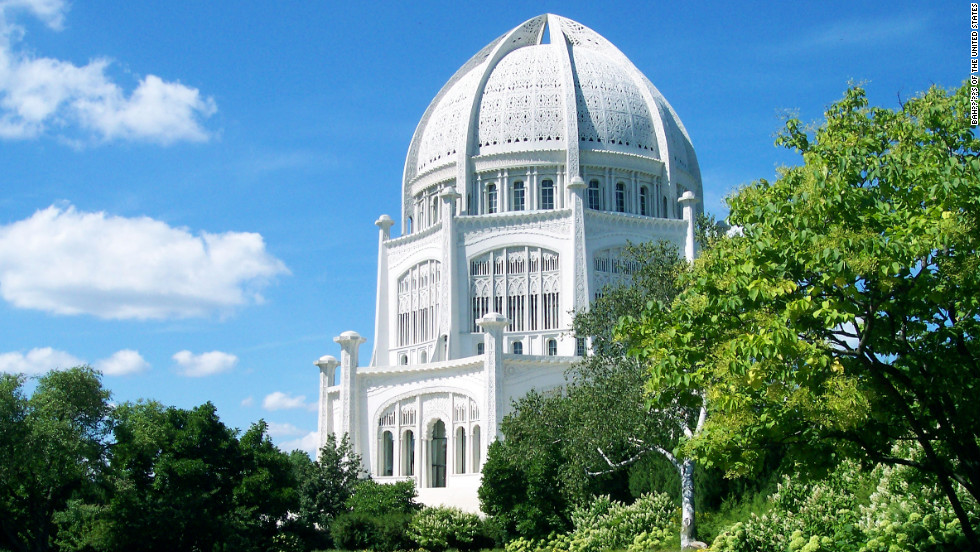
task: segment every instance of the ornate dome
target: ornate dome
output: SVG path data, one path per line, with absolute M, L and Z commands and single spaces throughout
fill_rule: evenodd
M 448 170 L 460 187 L 476 158 L 556 150 L 566 152 L 569 174 L 578 173 L 580 152 L 610 152 L 662 162 L 669 179 L 701 196 L 700 175 L 691 141 L 675 112 L 655 87 L 615 46 L 587 27 L 565 18 L 545 13 L 526 22 L 490 43 L 458 70 L 429 105 L 414 134 L 406 161 L 403 185 L 404 198 L 438 180 L 445 181 Z M 546 27 L 549 31 L 550 43 L 543 42 Z

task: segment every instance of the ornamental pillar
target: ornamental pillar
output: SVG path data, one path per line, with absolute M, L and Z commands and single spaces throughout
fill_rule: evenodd
M 687 223 L 685 242 L 685 259 L 689 262 L 693 262 L 696 252 L 694 207 L 699 200 L 691 191 L 685 191 L 678 200 L 682 207 L 683 218 Z
M 389 307 L 387 251 L 385 242 L 390 239 L 390 229 L 395 222 L 387 215 L 383 213 L 375 223 L 379 229 L 378 252 L 378 263 L 376 297 L 375 338 L 371 360 L 371 365 L 387 365 L 389 352 L 390 311 Z
M 314 363 L 319 369 L 320 374 L 319 381 L 318 443 L 315 453 L 316 460 L 320 459 L 320 450 L 325 443 L 327 435 L 334 432 L 333 405 L 327 389 L 337 384 L 334 380 L 335 370 L 339 363 L 335 357 L 326 354 Z
M 577 312 L 588 307 L 589 301 L 589 288 L 586 252 L 584 220 L 584 195 L 586 188 L 585 180 L 580 176 L 575 174 L 568 185 L 569 196 L 573 213 L 572 235 L 573 257 L 572 255 L 573 271 L 574 298 L 573 311 Z M 568 321 L 565 326 L 571 326 Z
M 487 446 L 491 440 L 502 438 L 499 427 L 503 414 L 505 398 L 500 387 L 503 380 L 503 330 L 509 323 L 508 319 L 502 314 L 490 312 L 476 322 L 484 330 L 484 378 L 486 394 Z
M 358 364 L 358 348 L 367 340 L 354 331 L 346 331 L 333 340 L 342 347 L 340 365 L 341 369 L 340 384 L 341 417 L 340 436 L 346 433 L 355 451 L 360 453 L 361 445 L 358 432 L 359 426 L 358 413 L 355 406 L 357 404 L 355 394 L 357 392 L 356 371 Z M 366 459 L 365 455 L 361 454 L 362 458 Z
M 447 185 L 439 195 L 443 202 L 442 243 L 442 262 L 439 291 L 440 295 L 438 335 L 436 339 L 436 348 L 431 355 L 433 360 L 447 360 L 458 356 L 457 345 L 454 338 L 453 330 L 464 326 L 458 324 L 459 310 L 457 291 L 454 286 L 457 269 L 457 249 L 455 223 L 457 203 L 461 196 L 453 185 Z M 445 336 L 445 342 L 438 338 Z

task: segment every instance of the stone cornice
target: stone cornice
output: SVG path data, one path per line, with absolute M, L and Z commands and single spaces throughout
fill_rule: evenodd
M 460 359 L 415 365 L 405 365 L 364 367 L 358 368 L 357 375 L 366 377 L 387 376 L 398 374 L 442 372 L 464 369 L 482 370 L 484 359 L 482 355 L 467 357 Z
M 541 210 L 511 211 L 488 214 L 460 216 L 456 218 L 456 225 L 461 231 L 492 226 L 499 229 L 505 225 L 510 226 L 525 224 L 539 224 L 544 222 L 557 221 L 569 218 L 572 213 L 571 209 L 557 209 L 553 210 Z

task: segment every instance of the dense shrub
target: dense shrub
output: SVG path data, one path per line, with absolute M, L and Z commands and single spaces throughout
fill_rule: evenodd
M 631 505 L 612 500 L 607 496 L 599 496 L 587 506 L 575 509 L 571 515 L 575 529 L 567 535 L 553 533 L 545 539 L 534 540 L 522 538 L 509 542 L 506 547 L 506 552 L 597 552 L 618 549 L 625 549 L 637 552 L 661 546 L 677 531 L 676 522 L 672 521 L 675 508 L 672 500 L 665 493 L 644 495 Z
M 810 552 L 827 551 L 858 551 L 862 538 L 856 524 L 858 517 L 858 489 L 866 484 L 855 463 L 845 462 L 825 479 L 814 483 L 805 483 L 803 478 L 786 476 L 770 499 L 772 508 L 760 516 L 754 514 L 747 520 L 734 524 L 715 539 L 711 548 L 713 552 L 780 552 L 785 550 Z
M 488 534 L 488 529 L 478 515 L 464 512 L 457 508 L 435 507 L 424 509 L 413 517 L 408 530 L 409 537 L 413 539 L 420 549 L 432 552 L 439 552 L 449 549 L 457 549 L 461 551 L 477 550 L 494 546 L 493 540 Z
M 791 552 L 913 552 L 963 549 L 966 545 L 961 526 L 943 494 L 934 484 L 922 480 L 921 472 L 902 466 L 894 467 L 879 466 L 869 473 L 861 472 L 854 462 L 844 462 L 826 479 L 809 483 L 800 478 L 787 477 L 770 498 L 771 508 L 761 516 L 755 515 L 726 529 L 713 541 L 712 552 L 781 552 L 787 550 Z M 973 520 L 980 525 L 980 508 L 964 494 L 963 500 Z M 869 498 L 865 491 L 874 488 Z
M 354 488 L 353 495 L 345 502 L 350 511 L 363 515 L 381 517 L 391 513 L 411 514 L 420 510 L 422 506 L 415 501 L 417 495 L 414 480 L 399 481 L 394 483 L 379 483 L 371 479 L 359 480 Z
M 859 525 L 868 539 L 861 552 L 882 552 L 958 550 L 967 548 L 961 525 L 945 496 L 936 485 L 923 481 L 920 473 L 905 466 L 886 467 L 880 466 L 874 470 L 878 480 L 877 487 L 870 497 L 869 504 L 861 509 Z M 980 507 L 965 493 L 960 493 L 960 498 L 975 527 L 980 527 Z
M 336 517 L 331 526 L 331 533 L 333 537 L 335 547 L 344 550 L 370 550 L 380 552 L 391 552 L 411 549 L 415 546 L 408 534 L 408 530 L 413 515 L 395 512 L 376 516 L 352 512 Z

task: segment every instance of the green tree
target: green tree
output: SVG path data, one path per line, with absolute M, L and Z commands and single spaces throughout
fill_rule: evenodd
M 329 531 L 330 524 L 337 516 L 348 511 L 347 502 L 354 493 L 358 479 L 365 474 L 360 456 L 355 453 L 346 433 L 339 441 L 334 434 L 329 434 L 326 442 L 320 451 L 320 458 L 306 469 L 306 478 L 300 483 L 300 504 L 299 517 L 311 527 L 317 527 L 324 531 Z
M 712 414 L 702 435 L 687 440 L 683 449 L 707 461 L 718 463 L 734 474 L 751 470 L 774 442 L 786 446 L 799 459 L 811 465 L 844 453 L 891 465 L 908 465 L 933 476 L 955 511 L 974 549 L 980 546 L 955 488 L 960 486 L 975 499 L 980 497 L 980 339 L 980 144 L 969 122 L 969 87 L 950 92 L 935 88 L 893 110 L 870 107 L 863 90 L 854 87 L 828 109 L 821 127 L 809 130 L 791 118 L 776 143 L 802 153 L 802 165 L 783 170 L 776 182 L 758 181 L 730 197 L 730 222 L 741 227 L 741 235 L 717 243 L 696 262 L 694 271 L 683 278 L 684 291 L 668 309 L 651 303 L 637 319 L 625 321 L 620 331 L 634 352 L 649 362 L 649 391 L 654 397 L 705 390 Z M 921 458 L 892 454 L 894 441 L 917 441 L 923 450 Z
M 61 371 L 53 371 L 38 379 L 36 388 L 28 399 L 23 393 L 24 377 L 5 374 L 0 375 L 0 528 L 6 545 L 22 551 L 38 551 L 49 550 L 56 535 L 55 513 L 66 509 L 70 499 L 92 494 L 103 479 L 106 445 L 111 426 L 109 422 L 109 392 L 102 388 L 99 373 L 86 366 Z
M 564 441 L 569 430 L 567 404 L 561 395 L 545 395 L 532 391 L 514 403 L 513 412 L 502 419 L 501 430 L 506 439 L 490 443 L 486 461 L 482 469 L 482 479 L 478 494 L 483 512 L 497 520 L 508 534 L 533 539 L 546 537 L 550 532 L 564 532 L 570 528 L 569 510 L 570 502 L 561 468 L 569 463 L 565 454 Z
M 696 536 L 695 515 L 695 460 L 690 454 L 677 454 L 674 449 L 681 440 L 692 437 L 702 430 L 708 414 L 703 389 L 694 386 L 679 393 L 645 396 L 646 367 L 640 359 L 630 354 L 625 344 L 614 339 L 613 331 L 618 321 L 648 308 L 661 309 L 672 302 L 680 290 L 678 278 L 690 268 L 673 245 L 663 242 L 628 246 L 624 251 L 624 261 L 634 268 L 629 285 L 621 285 L 604 289 L 587 311 L 576 314 L 574 324 L 575 335 L 592 337 L 592 353 L 570 371 L 571 380 L 567 391 L 570 415 L 569 456 L 582 467 L 574 471 L 593 477 L 624 471 L 650 454 L 659 454 L 668 460 L 679 476 L 682 511 L 681 545 L 686 548 Z M 709 248 L 718 239 L 719 229 L 712 219 L 703 218 L 697 222 L 701 249 Z
M 164 407 L 155 401 L 121 404 L 117 409 L 116 441 L 112 450 L 112 463 L 115 476 L 113 494 L 109 507 L 114 548 L 121 549 L 164 550 L 212 550 L 233 536 L 237 528 L 231 517 L 235 502 L 235 491 L 242 481 L 243 459 L 235 432 L 220 422 L 214 406 L 209 402 L 192 410 Z

